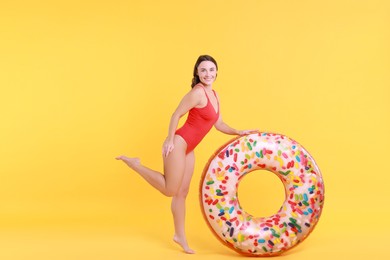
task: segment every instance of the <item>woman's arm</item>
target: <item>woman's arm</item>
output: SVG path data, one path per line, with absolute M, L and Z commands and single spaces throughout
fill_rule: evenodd
M 224 122 L 223 121 L 221 115 L 220 115 L 217 121 L 214 126 L 219 131 L 226 134 L 233 135 L 244 135 L 257 132 L 259 131 L 255 129 L 247 130 L 237 130 L 231 127 Z
M 222 120 L 221 111 L 219 117 L 217 121 L 214 125 L 217 130 L 223 133 L 231 135 L 244 135 L 256 132 L 258 132 L 258 130 L 237 130 L 231 127 Z M 219 97 L 217 95 L 217 97 L 219 101 Z
M 184 115 L 192 108 L 196 106 L 201 102 L 202 94 L 201 90 L 197 88 L 193 88 L 191 91 L 184 96 L 176 109 L 172 115 L 170 120 L 167 137 L 163 145 L 163 155 L 166 156 L 174 149 L 173 141 L 174 137 L 180 118 Z
M 240 131 L 233 128 L 228 125 L 224 122 L 223 122 L 221 114 L 220 114 L 218 119 L 214 126 L 217 130 L 223 133 L 231 135 L 239 135 L 240 133 Z

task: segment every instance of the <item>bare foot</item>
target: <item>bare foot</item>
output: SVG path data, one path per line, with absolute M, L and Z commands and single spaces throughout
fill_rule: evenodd
M 131 158 L 121 155 L 123 156 L 119 156 L 114 159 L 120 160 L 127 164 L 130 168 L 135 169 L 133 168 L 137 166 L 140 165 L 140 159 L 138 158 Z
M 187 242 L 185 238 L 180 238 L 177 236 L 175 234 L 173 239 L 174 241 L 175 242 L 181 246 L 185 252 L 185 253 L 189 254 L 193 254 L 196 252 L 190 248 L 189 247 Z

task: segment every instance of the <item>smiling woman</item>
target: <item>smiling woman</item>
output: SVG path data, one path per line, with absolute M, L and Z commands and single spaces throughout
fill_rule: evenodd
M 131 158 L 124 156 L 120 156 L 115 159 L 121 160 L 138 173 L 150 184 L 164 195 L 172 198 L 171 210 L 173 214 L 175 229 L 174 241 L 180 245 L 186 253 L 191 254 L 195 252 L 189 247 L 186 237 L 185 230 L 185 202 L 189 189 L 195 163 L 194 150 L 214 125 L 216 129 L 224 133 L 236 135 L 250 133 L 252 130 L 239 131 L 232 128 L 223 122 L 219 109 L 219 100 L 216 92 L 212 89 L 212 85 L 215 81 L 218 69 L 216 60 L 208 55 L 202 55 L 197 59 L 194 69 L 194 77 L 191 85 L 192 89 L 184 96 L 171 118 L 168 135 L 163 145 L 164 174 L 153 170 L 141 164 L 139 158 Z M 188 113 L 187 120 L 181 128 L 176 130 L 180 118 Z
M 141 157 L 141 163 L 162 173 L 161 148 L 167 134 L 170 117 L 185 94 L 191 92 L 194 64 L 200 54 L 211 54 L 218 62 L 217 75 L 212 87 L 219 100 L 222 119 L 213 125 L 221 130 L 224 120 L 236 128 L 254 127 L 266 132 L 278 132 L 294 137 L 306 146 L 321 167 L 327 187 L 326 207 L 315 230 L 305 242 L 285 253 L 283 259 L 305 259 L 328 260 L 336 257 L 350 259 L 390 259 L 387 243 L 390 226 L 380 220 L 390 219 L 390 208 L 386 202 L 390 195 L 390 174 L 386 174 L 390 142 L 390 79 L 389 22 L 390 0 L 355 1 L 347 0 L 307 1 L 209 0 L 187 1 L 177 0 L 113 1 L 73 0 L 1 0 L 0 8 L 0 259 L 58 260 L 67 259 L 77 260 L 107 258 L 118 260 L 175 258 L 184 251 L 170 239 L 174 232 L 170 207 L 171 199 L 163 196 L 123 163 L 113 159 L 116 155 L 125 154 Z M 231 137 L 212 129 L 195 149 L 195 169 L 186 203 L 186 238 L 197 254 L 192 260 L 237 259 L 237 254 L 217 241 L 204 222 L 199 206 L 198 183 L 202 170 L 213 152 Z M 248 213 L 265 217 L 263 204 L 278 207 L 284 200 L 272 194 L 275 190 L 285 194 L 277 175 L 267 171 L 278 183 L 259 184 L 257 170 L 244 178 L 238 189 L 239 198 Z M 177 193 L 172 201 L 174 213 L 183 200 L 185 181 L 183 178 L 181 194 Z M 204 106 L 208 100 L 201 84 L 195 93 Z M 218 108 L 212 91 L 207 93 L 214 107 Z M 270 214 L 276 212 L 278 208 L 269 207 Z M 185 123 L 186 114 L 178 125 Z
M 206 85 L 211 85 L 212 83 L 216 78 L 217 77 L 218 65 L 214 58 L 208 55 L 203 55 L 198 58 L 198 59 L 194 67 L 193 76 L 193 81 L 191 87 L 193 87 L 199 83 L 201 82 Z

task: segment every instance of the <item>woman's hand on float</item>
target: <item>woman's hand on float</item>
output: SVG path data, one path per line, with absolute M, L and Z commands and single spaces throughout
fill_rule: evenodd
M 164 142 L 163 147 L 163 156 L 166 157 L 170 154 L 169 153 L 173 151 L 174 147 L 174 145 L 173 140 L 168 140 L 167 138 Z
M 260 131 L 257 129 L 252 129 L 248 130 L 240 130 L 238 131 L 238 135 L 242 136 L 245 135 L 254 133 L 258 133 Z

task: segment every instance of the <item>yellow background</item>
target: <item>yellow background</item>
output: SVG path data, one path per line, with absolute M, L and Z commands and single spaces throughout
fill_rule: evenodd
M 212 130 L 196 150 L 196 167 L 188 200 L 187 231 L 190 244 L 198 253 L 194 256 L 185 256 L 171 240 L 173 233 L 169 199 L 162 196 L 113 157 L 122 154 L 140 157 L 145 165 L 162 170 L 161 145 L 166 135 L 170 116 L 183 95 L 189 90 L 193 66 L 197 57 L 206 53 L 215 57 L 219 64 L 219 75 L 214 87 L 221 97 L 221 111 L 226 122 L 238 129 L 252 128 L 285 134 L 300 142 L 315 159 L 323 174 L 326 190 L 324 211 L 314 232 L 300 245 L 284 255 L 284 259 L 301 259 L 305 258 L 384 259 L 390 256 L 388 249 L 390 179 L 389 175 L 390 63 L 390 3 L 385 0 L 370 0 L 286 1 L 278 0 L 118 1 L 23 1 L 1 0 L 0 8 L 0 259 L 118 259 L 181 258 L 190 257 L 194 259 L 237 258 L 237 254 L 219 243 L 208 229 L 201 215 L 198 198 L 199 181 L 204 165 L 213 152 L 232 137 Z M 279 208 L 282 186 L 273 181 L 259 189 L 260 181 L 254 173 L 244 189 L 240 188 L 248 208 Z

